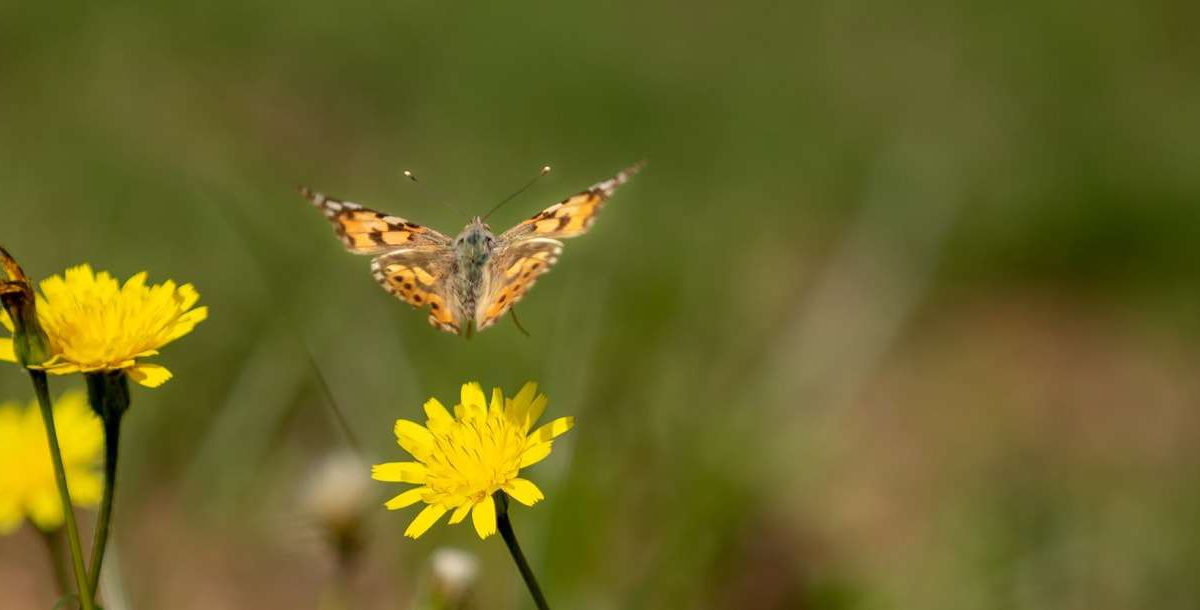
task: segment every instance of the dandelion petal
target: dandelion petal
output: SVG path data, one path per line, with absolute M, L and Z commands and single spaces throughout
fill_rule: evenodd
M 545 498 L 540 489 L 531 481 L 521 478 L 515 478 L 504 485 L 503 489 L 510 497 L 527 506 L 531 506 Z
M 415 457 L 426 455 L 432 450 L 433 438 L 427 429 L 414 422 L 402 419 L 397 419 L 394 430 L 399 445 Z
M 458 507 L 452 515 L 449 521 L 451 525 L 460 523 L 464 520 L 469 512 L 470 512 L 473 505 L 469 503 L 465 503 Z
M 437 504 L 426 506 L 410 524 L 404 533 L 405 536 L 415 539 L 420 537 L 423 534 L 431 527 L 447 512 L 447 508 Z
M 204 306 L 189 311 L 180 316 L 176 321 L 174 326 L 171 331 L 163 342 L 165 344 L 173 341 L 191 332 L 197 324 L 207 319 L 208 315 L 208 307 Z
M 16 360 L 12 339 L 6 338 L 0 338 L 0 360 L 15 362 Z
M 493 390 L 492 397 L 489 409 L 489 414 L 498 416 L 502 414 L 504 407 L 504 397 L 502 389 L 496 386 Z
M 69 490 L 73 504 L 79 506 L 94 506 L 100 503 L 103 492 L 103 483 L 101 477 L 96 473 L 86 468 L 77 467 L 67 470 L 69 484 Z
M 538 443 L 547 442 L 570 430 L 574 424 L 574 418 L 570 416 L 558 418 L 540 427 L 529 436 L 529 443 Z
M 514 403 L 521 403 L 528 404 L 532 401 L 536 394 L 537 387 L 537 383 L 532 381 L 527 381 L 514 398 Z
M 64 516 L 62 509 L 62 504 L 56 489 L 48 487 L 40 490 L 28 500 L 28 515 L 30 519 L 36 526 L 45 531 L 51 531 L 62 525 Z
M 439 425 L 448 425 L 453 423 L 453 419 L 448 411 L 442 403 L 435 398 L 430 398 L 424 405 L 424 410 L 428 419 L 430 424 Z
M 468 413 L 472 413 L 482 417 L 486 415 L 486 398 L 481 386 L 478 382 L 470 382 L 462 385 L 460 395 L 461 403 L 464 410 Z
M 128 369 L 128 377 L 144 387 L 155 388 L 160 386 L 173 377 L 172 373 L 166 368 L 160 365 L 152 364 L 138 364 Z
M 376 480 L 388 482 L 412 483 L 421 484 L 426 481 L 427 471 L 425 465 L 417 462 L 391 462 L 372 466 L 371 477 Z
M 460 396 L 461 404 L 466 405 L 473 404 L 484 405 L 486 401 L 485 395 L 479 382 L 468 382 L 461 386 Z
M 541 416 L 547 406 L 548 398 L 544 395 L 537 395 L 530 404 L 526 414 L 525 429 L 529 430 L 533 425 Z
M 535 395 L 537 386 L 535 382 L 529 381 L 521 389 L 509 402 L 506 414 L 511 420 L 519 425 L 524 425 L 529 409 L 529 407 Z
M 122 288 L 122 290 L 131 293 L 138 293 L 145 285 L 148 275 L 147 271 L 143 271 L 135 274 L 128 279 Z M 174 287 L 172 284 L 172 290 Z
M 534 444 L 524 451 L 519 467 L 522 468 L 538 463 L 551 453 L 552 443 L 548 442 Z
M 482 501 L 475 505 L 472 514 L 473 525 L 481 539 L 485 539 L 496 532 L 496 512 L 495 503 L 493 497 L 489 495 Z
M 408 490 L 394 497 L 384 504 L 388 510 L 396 510 L 410 506 L 422 500 L 424 492 L 428 490 L 425 486 Z

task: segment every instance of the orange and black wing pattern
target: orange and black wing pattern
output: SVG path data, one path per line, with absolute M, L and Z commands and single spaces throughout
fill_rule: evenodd
M 430 307 L 429 322 L 438 329 L 457 334 L 462 327 L 461 316 L 452 295 L 448 294 L 448 277 L 452 271 L 452 251 L 445 248 L 421 248 L 410 250 L 404 250 L 382 255 L 372 260 L 372 272 L 375 279 L 386 291 L 418 309 Z
M 517 240 L 530 237 L 561 238 L 571 238 L 585 233 L 590 227 L 602 206 L 618 187 L 624 184 L 644 166 L 644 161 L 622 171 L 612 178 L 598 183 L 588 189 L 551 206 L 517 225 L 502 235 L 501 240 Z
M 500 248 L 489 262 L 480 298 L 474 316 L 476 327 L 482 330 L 494 324 L 518 301 L 523 297 L 541 275 L 547 272 L 558 259 L 563 246 L 560 242 L 547 238 L 530 238 Z
M 373 210 L 356 203 L 343 201 L 300 187 L 300 193 L 322 212 L 331 223 L 346 249 L 354 254 L 377 255 L 403 248 L 438 245 L 443 247 L 451 242 L 450 238 L 435 230 L 411 222 L 405 219 Z

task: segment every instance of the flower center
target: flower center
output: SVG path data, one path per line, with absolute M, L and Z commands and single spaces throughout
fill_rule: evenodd
M 471 417 L 456 421 L 445 429 L 432 432 L 436 449 L 428 465 L 428 475 L 426 484 L 438 499 L 450 503 L 458 503 L 466 500 L 478 502 L 518 476 L 520 462 L 525 446 L 525 433 L 518 427 L 511 424 L 503 414 L 492 412 L 485 418 Z

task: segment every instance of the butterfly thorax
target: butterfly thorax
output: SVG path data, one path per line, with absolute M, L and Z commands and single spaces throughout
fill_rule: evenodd
M 452 274 L 451 289 L 460 308 L 466 319 L 474 319 L 475 311 L 483 286 L 486 266 L 492 255 L 495 241 L 495 237 L 488 228 L 479 218 L 475 218 L 455 239 L 453 244 L 456 273 Z

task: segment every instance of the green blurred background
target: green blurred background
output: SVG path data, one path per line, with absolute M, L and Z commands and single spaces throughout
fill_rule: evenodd
M 160 390 L 136 389 L 124 444 L 109 608 L 316 608 L 334 563 L 299 500 L 320 458 L 348 447 L 305 352 L 310 350 L 368 463 L 399 459 L 391 421 L 416 417 L 426 396 L 452 400 L 464 379 L 509 389 L 535 378 L 551 398 L 550 415 L 576 415 L 579 424 L 532 473 L 549 499 L 513 517 L 554 608 L 585 609 L 1200 608 L 1200 348 L 1200 42 L 1195 2 L 996 2 L 525 3 L 366 2 L 46 3 L 0 2 L 0 241 L 38 278 L 84 261 L 124 277 L 139 271 L 196 284 L 212 316 L 160 359 L 178 376 Z M 519 307 L 529 338 L 506 322 L 468 342 L 440 333 L 372 283 L 365 260 L 344 253 L 324 220 L 292 190 L 301 183 L 453 233 L 549 163 L 556 171 L 492 217 L 498 230 L 645 157 L 650 165 L 614 197 L 589 235 L 569 243 L 558 266 Z M 414 510 L 389 513 L 376 504 L 396 488 L 372 483 L 363 562 L 351 582 L 356 608 L 407 608 L 427 585 L 430 552 L 448 544 L 478 553 L 482 570 L 474 608 L 531 608 L 499 539 L 480 542 L 467 526 L 437 527 L 416 543 L 400 536 Z M 54 597 L 35 534 L 0 539 L 0 607 L 49 608 Z M 14 370 L 0 376 L 3 398 L 26 398 L 28 382 Z

